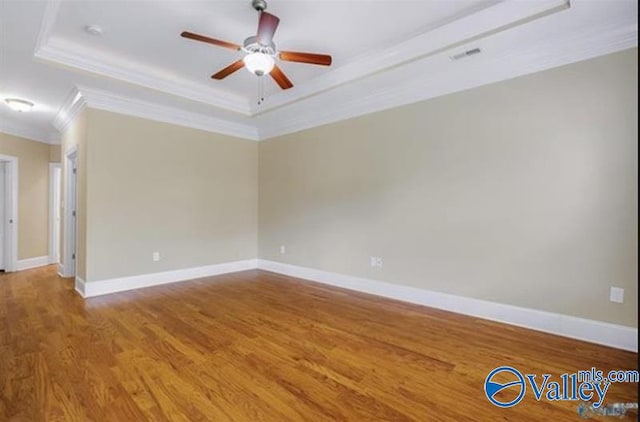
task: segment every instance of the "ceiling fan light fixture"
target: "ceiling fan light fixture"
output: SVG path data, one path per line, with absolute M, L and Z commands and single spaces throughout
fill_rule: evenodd
M 275 62 L 272 56 L 263 53 L 255 52 L 246 55 L 243 59 L 244 64 L 248 71 L 258 76 L 262 76 L 270 73 L 274 67 Z
M 35 104 L 29 101 L 16 98 L 6 98 L 5 101 L 8 106 L 12 109 L 18 112 L 27 112 L 31 110 Z

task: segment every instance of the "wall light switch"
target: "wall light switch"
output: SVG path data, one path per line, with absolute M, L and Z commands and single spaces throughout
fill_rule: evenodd
M 160 253 L 158 252 L 153 252 L 152 257 L 153 261 L 156 262 L 160 261 Z
M 280 248 L 280 252 L 281 254 L 285 254 L 286 252 L 286 247 L 283 245 L 281 245 Z
M 612 302 L 619 303 L 623 303 L 624 297 L 624 290 L 623 288 L 615 287 L 611 287 L 610 292 L 610 301 Z

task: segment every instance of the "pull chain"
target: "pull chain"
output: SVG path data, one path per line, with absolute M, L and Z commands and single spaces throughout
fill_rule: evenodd
M 258 105 L 261 105 L 264 101 L 264 85 L 263 78 L 264 77 L 260 76 L 258 78 Z

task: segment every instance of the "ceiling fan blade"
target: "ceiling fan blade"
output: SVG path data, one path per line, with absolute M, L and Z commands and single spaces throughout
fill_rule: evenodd
M 211 44 L 214 45 L 235 50 L 240 50 L 241 46 L 240 45 L 224 41 L 193 33 L 187 31 L 181 33 L 182 37 Z
M 274 67 L 270 73 L 271 76 L 282 89 L 288 89 L 294 86 L 293 85 L 292 83 L 277 65 Z
M 330 55 L 296 52 L 287 51 L 283 51 L 279 53 L 279 58 L 284 61 L 296 62 L 303 63 L 321 65 L 326 66 L 330 66 L 332 62 L 332 58 Z
M 215 79 L 220 80 L 225 78 L 231 74 L 244 67 L 245 65 L 242 59 L 240 59 L 211 76 L 211 78 Z
M 260 13 L 260 16 L 257 34 L 257 41 L 264 46 L 269 46 L 275 33 L 279 23 L 280 19 L 274 15 L 268 13 L 264 11 Z

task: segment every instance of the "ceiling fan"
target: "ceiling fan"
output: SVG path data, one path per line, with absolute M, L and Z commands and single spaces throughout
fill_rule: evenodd
M 273 38 L 279 23 L 280 19 L 276 16 L 266 12 L 267 5 L 265 0 L 252 0 L 252 7 L 260 13 L 257 35 L 246 38 L 242 46 L 237 44 L 212 38 L 186 31 L 181 33 L 182 37 L 246 53 L 244 57 L 212 75 L 211 78 L 221 80 L 244 67 L 257 76 L 269 74 L 282 89 L 289 89 L 294 85 L 276 64 L 275 59 L 285 61 L 328 66 L 333 62 L 330 55 L 277 50 Z

